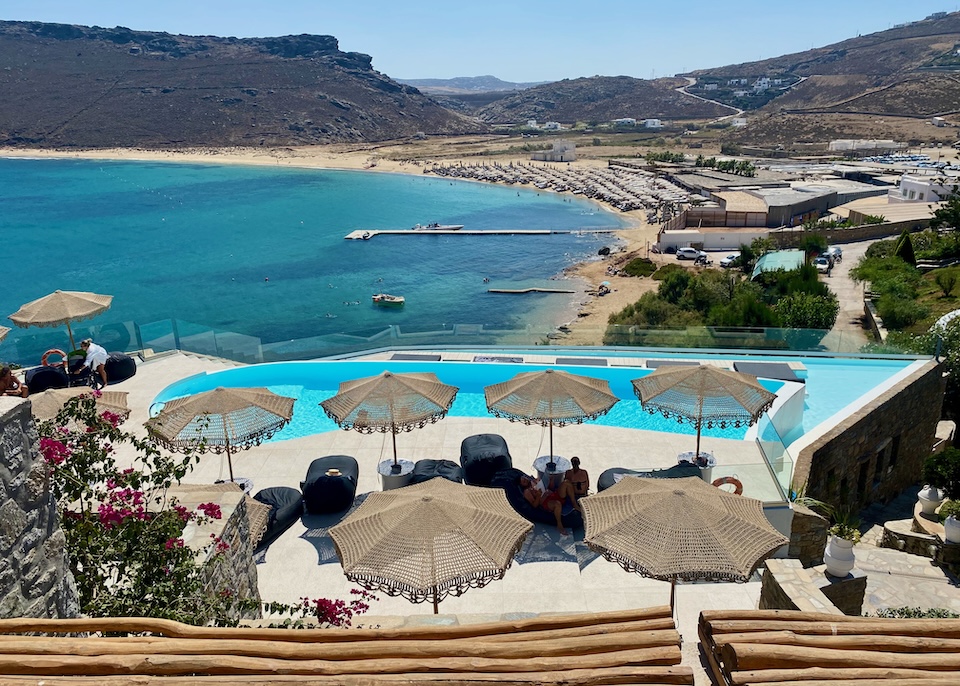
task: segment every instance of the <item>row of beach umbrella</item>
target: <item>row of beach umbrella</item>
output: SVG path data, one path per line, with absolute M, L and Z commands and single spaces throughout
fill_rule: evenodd
M 435 479 L 414 486 L 371 494 L 356 511 L 330 530 L 347 577 L 366 588 L 403 596 L 415 602 L 431 600 L 436 613 L 440 599 L 502 578 L 533 526 L 514 512 L 502 492 Z M 608 490 L 583 499 L 586 544 L 629 571 L 660 579 L 709 579 L 746 580 L 762 560 L 787 540 L 766 521 L 760 501 L 727 493 L 698 479 L 656 480 L 627 477 Z M 171 450 L 203 449 L 225 454 L 233 481 L 232 451 L 259 444 L 291 421 L 294 400 L 261 388 L 221 388 L 169 402 L 147 425 L 149 435 Z M 695 425 L 698 455 L 702 426 L 751 424 L 772 405 L 774 397 L 752 377 L 708 366 L 662 368 L 631 383 L 645 410 Z M 396 435 L 442 419 L 449 410 L 459 389 L 442 383 L 434 374 L 384 374 L 342 383 L 338 393 L 320 405 L 344 430 L 391 433 L 396 466 Z M 521 373 L 510 380 L 484 388 L 488 410 L 498 417 L 549 427 L 551 462 L 553 455 L 553 428 L 594 419 L 608 412 L 617 401 L 606 381 L 555 370 Z M 9 318 L 20 327 L 66 325 L 72 348 L 76 348 L 69 323 L 95 316 L 109 307 L 113 297 L 93 293 L 58 291 L 23 306 Z M 65 402 L 86 389 L 58 389 L 33 396 L 34 415 L 39 419 L 52 418 Z M 98 408 L 127 416 L 126 394 L 110 390 L 97 398 Z M 0 341 L 10 331 L 0 326 Z

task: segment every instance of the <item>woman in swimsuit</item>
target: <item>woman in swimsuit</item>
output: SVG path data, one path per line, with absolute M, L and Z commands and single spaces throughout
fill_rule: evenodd
M 564 481 L 572 484 L 574 496 L 578 499 L 587 495 L 589 491 L 589 476 L 587 471 L 580 468 L 580 458 L 575 456 L 571 458 L 572 468 L 565 473 Z

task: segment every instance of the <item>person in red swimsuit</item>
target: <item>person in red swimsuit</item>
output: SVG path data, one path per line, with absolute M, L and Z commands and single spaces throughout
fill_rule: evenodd
M 525 499 L 532 507 L 544 509 L 554 515 L 559 532 L 565 536 L 568 532 L 562 522 L 562 509 L 564 500 L 568 499 L 577 510 L 581 509 L 576 499 L 573 486 L 570 482 L 562 481 L 556 491 L 548 490 L 542 480 L 534 479 L 525 475 L 520 478 L 520 484 Z

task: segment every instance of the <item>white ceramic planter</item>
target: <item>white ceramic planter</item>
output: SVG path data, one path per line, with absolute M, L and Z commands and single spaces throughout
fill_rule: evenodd
M 918 499 L 921 505 L 921 512 L 925 515 L 934 515 L 936 510 L 942 503 L 944 499 L 943 493 L 937 488 L 929 485 L 925 485 L 918 494 Z
M 945 541 L 949 543 L 960 543 L 960 519 L 954 516 L 949 516 L 944 522 Z
M 840 578 L 844 578 L 851 572 L 855 565 L 855 555 L 853 549 L 854 543 L 848 540 L 832 536 L 825 549 L 824 554 L 824 562 L 826 566 L 826 571 L 832 576 Z

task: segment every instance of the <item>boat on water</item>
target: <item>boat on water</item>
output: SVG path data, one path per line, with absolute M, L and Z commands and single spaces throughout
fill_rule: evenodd
M 412 230 L 417 231 L 455 231 L 464 228 L 464 225 L 447 225 L 436 223 L 432 223 L 424 225 L 417 224 L 412 227 Z
M 372 295 L 372 300 L 375 305 L 386 307 L 394 307 L 403 306 L 405 303 L 405 298 L 402 296 L 394 295 L 383 293 Z

